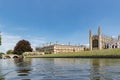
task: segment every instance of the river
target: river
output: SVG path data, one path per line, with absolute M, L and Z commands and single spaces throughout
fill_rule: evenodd
M 22 60 L 14 59 L 0 59 L 0 80 L 119 80 L 120 78 L 120 59 L 90 59 L 72 58 L 30 58 Z

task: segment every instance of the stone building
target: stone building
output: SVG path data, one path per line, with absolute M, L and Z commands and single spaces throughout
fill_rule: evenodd
M 109 37 L 102 34 L 100 27 L 98 29 L 98 35 L 92 35 L 92 31 L 90 29 L 89 34 L 89 46 L 90 50 L 99 49 L 99 50 L 103 49 L 114 48 L 119 48 L 120 46 L 120 36 L 118 36 L 118 39 L 112 38 L 114 37 Z
M 68 45 L 54 44 L 52 45 L 50 45 L 39 48 L 36 48 L 36 51 L 43 52 L 44 52 L 48 53 L 46 52 L 51 53 L 56 53 L 54 54 L 58 53 L 69 52 L 77 52 L 84 51 L 84 46 L 78 46 Z

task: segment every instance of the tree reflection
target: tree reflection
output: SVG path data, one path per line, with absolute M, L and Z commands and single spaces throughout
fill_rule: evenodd
M 3 72 L 3 66 L 4 68 L 3 64 L 3 60 L 1 58 L 0 60 L 0 80 L 5 80 L 4 76 L 2 75 L 4 75 Z
M 31 70 L 32 70 L 31 65 L 31 59 L 18 59 L 20 58 L 14 60 L 15 62 L 16 67 L 16 71 L 18 74 L 18 76 L 28 76 L 29 75 Z M 28 79 L 26 80 L 31 80 L 29 79 Z
M 5 78 L 0 78 L 0 80 L 5 80 Z

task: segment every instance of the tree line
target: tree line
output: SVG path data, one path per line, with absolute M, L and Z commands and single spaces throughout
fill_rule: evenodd
M 33 50 L 31 47 L 31 45 L 29 41 L 25 40 L 22 40 L 18 41 L 18 42 L 14 48 L 14 50 L 9 50 L 5 53 L 7 54 L 14 54 L 21 55 L 25 52 L 32 52 Z M 5 54 L 1 52 L 0 51 L 0 56 L 3 54 Z

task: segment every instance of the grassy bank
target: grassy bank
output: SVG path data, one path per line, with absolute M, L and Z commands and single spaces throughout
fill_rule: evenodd
M 120 49 L 103 49 L 105 50 L 100 50 L 86 51 L 82 51 L 78 53 L 66 53 L 52 54 L 40 55 L 34 56 L 36 55 L 32 56 L 25 56 L 28 58 L 120 58 Z

